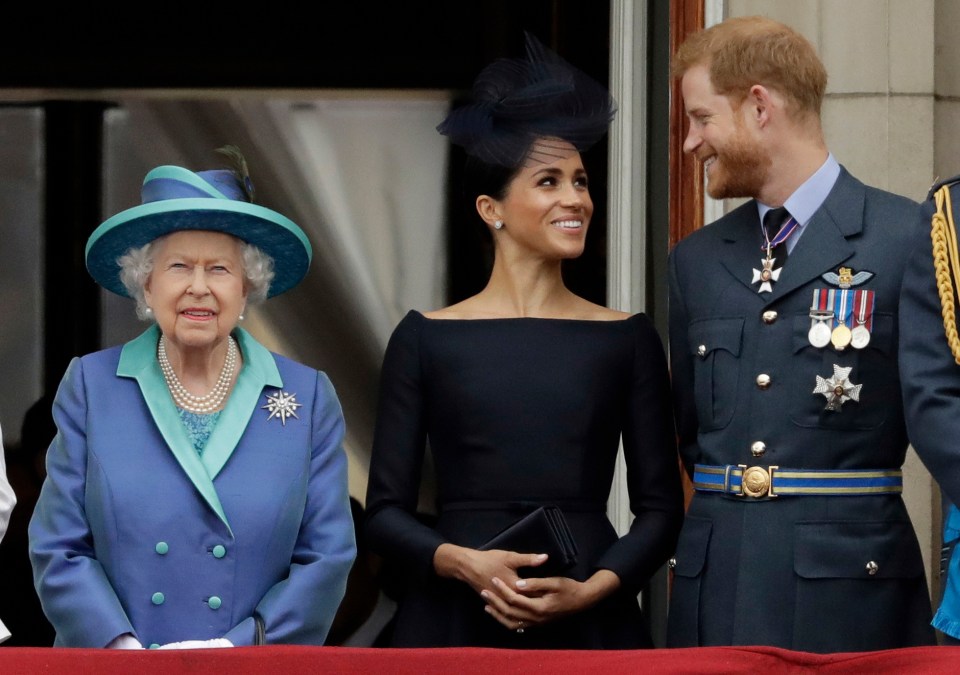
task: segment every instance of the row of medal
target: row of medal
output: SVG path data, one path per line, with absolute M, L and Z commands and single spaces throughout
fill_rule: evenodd
M 814 290 L 810 312 L 811 324 L 808 334 L 809 343 L 816 348 L 822 348 L 832 344 L 836 350 L 841 351 L 850 346 L 856 349 L 862 349 L 869 344 L 873 325 L 873 316 L 875 296 L 873 290 L 819 288 Z

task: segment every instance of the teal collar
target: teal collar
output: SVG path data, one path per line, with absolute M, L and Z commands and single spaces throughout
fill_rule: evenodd
M 160 332 L 158 325 L 153 325 L 138 337 L 123 346 L 117 370 L 117 376 L 136 379 L 155 423 L 181 467 L 206 501 L 229 529 L 229 524 L 218 497 L 213 481 L 226 463 L 242 437 L 265 386 L 281 388 L 283 383 L 273 355 L 241 327 L 233 332 L 243 358 L 243 365 L 233 390 L 201 457 L 195 451 L 164 380 L 156 356 Z

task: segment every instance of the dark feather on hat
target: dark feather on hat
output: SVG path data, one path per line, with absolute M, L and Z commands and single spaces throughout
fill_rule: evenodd
M 229 144 L 216 149 L 216 152 L 226 156 L 230 161 L 231 165 L 231 169 L 239 182 L 249 202 L 254 204 L 255 191 L 245 158 L 237 145 Z
M 587 150 L 605 134 L 616 112 L 616 103 L 604 86 L 564 60 L 526 32 L 526 59 L 498 59 L 483 69 L 473 84 L 471 102 L 452 111 L 437 129 L 454 143 L 463 147 L 468 154 L 488 163 L 512 167 L 519 165 L 531 158 L 531 145 L 540 138 L 555 137 L 567 141 L 579 151 Z

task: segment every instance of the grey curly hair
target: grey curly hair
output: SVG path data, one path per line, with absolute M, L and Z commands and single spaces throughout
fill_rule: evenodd
M 130 248 L 116 261 L 120 267 L 120 278 L 130 296 L 135 300 L 137 317 L 141 320 L 153 320 L 153 315 L 149 312 L 145 300 L 144 288 L 153 269 L 153 256 L 157 246 L 169 235 L 164 235 L 141 247 Z M 239 240 L 241 248 L 244 282 L 247 293 L 247 306 L 256 305 L 266 299 L 274 274 L 274 259 L 255 245 Z

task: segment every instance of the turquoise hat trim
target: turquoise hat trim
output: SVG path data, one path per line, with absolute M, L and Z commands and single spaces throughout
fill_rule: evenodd
M 150 191 L 161 195 L 158 199 L 123 211 L 106 220 L 89 237 L 85 252 L 87 269 L 98 284 L 122 297 L 129 295 L 120 279 L 118 259 L 132 248 L 139 248 L 160 237 L 176 231 L 199 230 L 222 232 L 254 245 L 273 258 L 275 275 L 267 296 L 273 297 L 297 285 L 307 273 L 312 259 L 312 247 L 306 235 L 293 221 L 273 210 L 226 196 L 199 175 L 180 167 L 162 166 L 149 172 L 144 181 L 144 193 Z M 198 190 L 210 197 L 190 197 L 162 198 L 169 185 L 169 194 L 195 194 Z
M 158 167 L 150 171 L 144 179 L 144 186 L 152 180 L 159 179 L 170 179 L 189 184 L 191 186 L 205 192 L 214 198 L 221 199 L 230 199 L 228 197 L 216 189 L 196 174 L 192 172 L 179 167 L 167 165 Z

